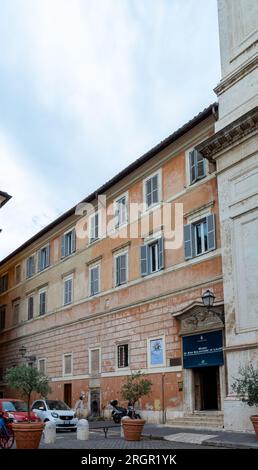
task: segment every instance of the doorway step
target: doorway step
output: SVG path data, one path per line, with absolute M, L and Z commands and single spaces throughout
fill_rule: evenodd
M 172 419 L 168 420 L 165 424 L 173 427 L 184 428 L 193 428 L 212 430 L 222 430 L 224 425 L 224 420 L 223 413 L 216 411 L 197 411 L 191 414 L 185 414 L 184 417 Z

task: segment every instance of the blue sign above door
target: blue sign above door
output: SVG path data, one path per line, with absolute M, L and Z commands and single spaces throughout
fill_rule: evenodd
M 212 332 L 189 336 L 183 336 L 183 368 L 191 368 L 224 365 L 223 346 L 223 342 L 222 331 L 214 331 Z

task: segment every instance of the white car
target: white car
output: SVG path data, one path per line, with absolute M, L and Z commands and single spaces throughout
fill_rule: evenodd
M 76 431 L 77 427 L 78 420 L 75 416 L 74 412 L 64 401 L 58 400 L 48 400 L 41 399 L 33 402 L 31 409 L 35 412 L 40 419 L 44 422 L 50 421 L 56 424 L 56 429 L 66 429 L 72 431 Z

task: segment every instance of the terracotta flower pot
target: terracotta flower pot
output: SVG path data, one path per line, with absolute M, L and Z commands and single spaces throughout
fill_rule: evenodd
M 132 419 L 128 418 L 130 419 L 124 419 L 122 422 L 123 429 L 124 433 L 124 439 L 128 441 L 140 441 L 142 432 L 145 422 L 145 420 L 141 419 Z
M 258 439 L 258 415 L 254 415 L 250 417 L 250 419 L 253 425 L 256 436 L 257 441 Z
M 38 449 L 41 437 L 45 424 L 41 422 L 35 422 L 33 423 L 13 423 L 12 428 L 14 432 L 16 443 L 16 449 Z

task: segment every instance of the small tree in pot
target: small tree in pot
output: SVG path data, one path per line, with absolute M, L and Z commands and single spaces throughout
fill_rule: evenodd
M 26 423 L 13 423 L 12 427 L 15 435 L 17 448 L 38 448 L 40 440 L 44 427 L 44 423 L 40 422 L 32 422 L 30 410 L 31 402 L 31 396 L 33 392 L 38 393 L 43 396 L 47 396 L 47 394 L 51 392 L 48 382 L 49 378 L 39 372 L 36 368 L 25 365 L 19 365 L 8 370 L 5 377 L 6 382 L 9 387 L 18 391 L 27 403 L 29 421 Z
M 239 377 L 235 379 L 235 381 L 232 385 L 233 391 L 239 396 L 243 403 L 245 403 L 250 407 L 254 406 L 258 406 L 258 368 L 255 369 L 252 364 L 245 367 L 241 367 L 239 370 Z M 256 438 L 258 439 L 258 415 L 252 415 L 249 420 L 251 420 L 256 434 Z
M 121 390 L 121 394 L 124 400 L 127 400 L 133 408 L 132 418 L 137 418 L 139 419 L 127 419 L 122 421 L 125 439 L 130 440 L 138 441 L 140 440 L 145 420 L 139 418 L 139 417 L 134 411 L 135 404 L 141 397 L 149 395 L 151 391 L 152 382 L 144 377 L 144 375 L 140 372 L 135 373 L 127 377 L 127 381 L 123 385 Z

